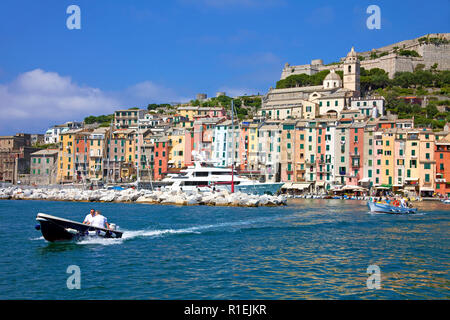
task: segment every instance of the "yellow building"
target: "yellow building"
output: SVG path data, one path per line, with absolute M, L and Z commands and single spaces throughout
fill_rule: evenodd
M 106 148 L 105 144 L 107 140 L 109 133 L 109 128 L 97 128 L 90 134 L 89 139 L 89 180 L 99 180 L 103 179 L 104 172 L 104 168 L 103 163 L 105 159 L 106 155 Z
M 136 146 L 136 129 L 120 129 L 114 131 L 108 146 L 110 167 L 109 170 L 113 170 L 114 179 L 122 179 L 129 180 L 135 173 L 137 157 Z
M 414 130 L 408 130 L 406 134 L 405 151 L 405 168 L 406 172 L 405 179 L 405 185 L 404 190 L 414 193 L 419 191 L 419 186 L 418 184 L 420 176 L 420 168 L 418 163 L 419 155 L 419 136 L 418 131 Z
M 258 136 L 258 129 L 259 125 L 255 123 L 251 123 L 249 126 L 249 153 L 248 164 L 249 168 L 248 169 L 252 171 L 257 171 L 258 169 L 258 151 L 259 147 Z
M 169 156 L 169 162 L 168 160 L 169 167 L 176 168 L 185 168 L 185 139 L 186 131 L 182 129 L 176 129 L 170 134 L 169 139 L 172 144 L 172 148 L 170 149 Z
M 75 148 L 74 144 L 76 133 L 83 131 L 80 129 L 76 129 L 74 130 L 69 130 L 65 132 L 60 134 L 60 144 L 59 148 L 57 166 L 57 182 L 60 183 L 69 182 L 73 182 L 75 178 L 75 167 L 74 160 Z
M 184 107 L 179 107 L 177 110 L 178 114 L 179 114 L 184 117 L 186 117 L 190 120 L 193 120 L 196 115 L 197 117 L 199 107 L 193 106 L 182 106 Z
M 388 129 L 383 132 L 382 136 L 383 146 L 383 153 L 381 157 L 381 185 L 394 185 L 393 177 L 394 179 L 395 161 L 395 129 Z

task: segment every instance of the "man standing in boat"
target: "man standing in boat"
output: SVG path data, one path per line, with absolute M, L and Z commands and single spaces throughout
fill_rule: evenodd
M 101 212 L 97 210 L 95 213 L 95 215 L 93 218 L 91 225 L 94 227 L 100 228 L 104 228 L 109 229 L 109 225 L 107 222 L 107 218 L 102 215 L 101 216 Z
M 94 218 L 96 214 L 95 210 L 93 209 L 91 209 L 90 212 L 85 218 L 83 222 L 83 224 L 91 225 Z

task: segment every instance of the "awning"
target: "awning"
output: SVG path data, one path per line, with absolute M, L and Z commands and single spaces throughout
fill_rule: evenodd
M 430 192 L 434 192 L 434 189 L 432 188 L 421 188 L 420 191 L 423 192 L 421 191 Z
M 295 183 L 292 185 L 292 189 L 303 190 L 308 189 L 310 186 L 310 184 L 302 183 L 304 184 Z
M 393 187 L 403 187 L 403 184 L 394 184 Z
M 371 179 L 369 178 L 364 178 L 358 181 L 360 183 L 367 183 L 371 181 Z
M 405 178 L 405 181 L 417 181 L 420 179 L 418 178 Z
M 348 185 L 346 185 L 340 189 L 344 191 L 349 190 L 356 190 L 361 188 L 357 186 Z
M 292 187 L 292 183 L 286 183 L 280 188 L 283 189 L 291 189 Z
M 360 186 L 357 186 L 348 185 L 344 186 L 341 190 L 342 191 L 367 191 L 367 189 Z
M 316 182 L 316 186 L 322 187 L 325 186 L 325 182 L 323 181 L 318 181 L 320 182 Z

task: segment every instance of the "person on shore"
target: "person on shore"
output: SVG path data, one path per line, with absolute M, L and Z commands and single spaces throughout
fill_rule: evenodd
M 100 228 L 104 228 L 109 229 L 109 225 L 107 222 L 107 218 L 102 215 L 100 211 L 96 211 L 93 219 L 91 225 L 94 227 Z
M 97 212 L 93 209 L 91 209 L 89 214 L 87 215 L 86 216 L 83 222 L 83 224 L 90 225 L 91 225 L 96 213 Z

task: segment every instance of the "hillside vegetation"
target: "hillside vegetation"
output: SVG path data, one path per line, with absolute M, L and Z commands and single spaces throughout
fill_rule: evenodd
M 450 114 L 449 110 L 450 102 L 450 80 L 450 71 L 441 71 L 437 70 L 437 63 L 428 70 L 424 70 L 424 65 L 418 65 L 414 72 L 397 72 L 392 79 L 389 78 L 388 73 L 381 69 L 375 68 L 370 70 L 360 69 L 360 87 L 362 96 L 377 94 L 382 95 L 386 100 L 386 110 L 398 115 L 401 118 L 410 118 L 414 117 L 416 125 L 430 127 L 434 129 L 439 129 L 444 127 L 446 122 L 450 122 Z M 286 88 L 321 85 L 329 70 L 325 70 L 310 76 L 305 74 L 293 75 L 277 82 L 276 89 Z M 422 109 L 422 105 L 410 104 L 401 98 L 405 96 L 414 96 L 422 98 L 427 97 L 427 103 Z M 343 78 L 342 71 L 337 71 L 338 74 Z

